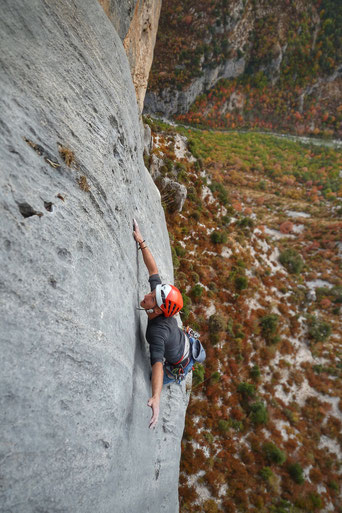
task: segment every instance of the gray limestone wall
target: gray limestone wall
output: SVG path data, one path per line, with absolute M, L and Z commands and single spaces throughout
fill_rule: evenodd
M 138 2 L 138 0 L 98 0 L 104 9 L 107 15 L 113 24 L 118 34 L 123 41 L 127 33 L 134 14 L 135 9 Z
M 132 236 L 132 217 L 137 218 L 164 280 L 172 280 L 172 263 L 167 230 L 158 191 L 144 166 L 136 100 L 127 59 L 121 41 L 97 0 L 16 0 L 3 0 L 0 27 L 1 52 L 0 113 L 1 162 L 0 185 L 1 230 L 0 305 L 1 368 L 0 379 L 0 458 L 1 464 L 0 511 L 5 513 L 135 513 L 175 513 L 178 509 L 178 477 L 181 439 L 188 396 L 185 386 L 170 385 L 162 391 L 160 425 L 153 431 L 147 429 L 151 411 L 146 404 L 151 392 L 149 353 L 144 337 L 146 322 L 145 313 L 136 310 L 140 297 L 148 291 L 147 274 Z

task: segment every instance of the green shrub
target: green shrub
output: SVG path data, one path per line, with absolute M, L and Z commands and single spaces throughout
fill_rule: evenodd
M 194 367 L 193 376 L 193 383 L 195 386 L 203 382 L 204 380 L 204 368 L 202 364 L 196 363 Z
M 304 483 L 304 479 L 303 470 L 300 464 L 298 463 L 293 463 L 288 466 L 288 472 L 291 478 L 298 484 L 302 484 Z
M 241 259 L 237 259 L 236 264 L 239 268 L 245 269 L 246 267 L 246 263 Z
M 237 419 L 232 419 L 231 421 L 231 425 L 234 430 L 239 432 L 243 431 L 244 427 L 243 422 L 241 421 L 235 420 Z
M 330 293 L 333 298 L 334 303 L 342 303 L 342 287 L 340 286 L 334 286 L 330 291 Z
M 284 410 L 284 414 L 291 424 L 296 423 L 296 418 L 294 414 L 290 409 L 286 408 Z
M 278 321 L 279 317 L 277 314 L 269 314 L 260 319 L 260 324 L 262 329 L 262 333 L 265 338 L 269 339 L 276 333 L 278 325 Z
M 258 425 L 262 424 L 266 424 L 268 420 L 268 416 L 267 409 L 265 405 L 262 401 L 260 401 L 253 403 L 250 407 L 251 415 L 251 419 L 253 423 Z
M 175 165 L 175 169 L 177 172 L 178 173 L 182 172 L 186 172 L 186 167 L 184 163 L 178 162 Z
M 177 279 L 180 280 L 185 280 L 187 279 L 187 275 L 184 272 L 180 271 L 178 272 L 177 273 Z
M 177 269 L 179 267 L 180 263 L 178 258 L 177 255 L 175 248 L 172 247 L 171 250 L 173 265 L 174 269 Z
M 338 483 L 336 481 L 332 480 L 328 482 L 328 487 L 336 491 L 340 490 L 339 489 Z
M 217 333 L 224 330 L 226 326 L 226 323 L 224 318 L 219 314 L 214 314 L 209 317 L 209 329 L 210 333 Z
M 210 282 L 208 286 L 211 291 L 215 293 L 218 291 L 217 286 L 215 282 Z
M 296 513 L 297 511 L 289 501 L 282 499 L 280 499 L 274 507 L 271 507 L 270 513 Z
M 268 482 L 270 478 L 274 475 L 271 469 L 271 468 L 266 466 L 261 469 L 259 473 L 262 478 L 266 481 Z
M 204 438 L 208 441 L 207 442 L 211 444 L 214 440 L 214 439 L 213 435 L 209 432 L 207 431 L 203 433 Z
M 213 231 L 210 236 L 211 242 L 215 244 L 223 244 L 227 242 L 227 234 L 224 232 Z
M 181 311 L 182 319 L 184 321 L 186 321 L 189 315 L 191 310 L 192 302 L 189 296 L 188 296 L 184 293 L 182 293 L 183 303 L 183 307 Z
M 195 187 L 191 186 L 187 188 L 187 199 L 191 201 L 192 201 L 198 205 L 200 205 L 201 201 L 200 203 L 197 192 Z
M 195 158 L 199 158 L 199 155 L 196 150 L 196 144 L 193 139 L 189 139 L 187 142 L 187 147 L 189 151 Z
M 256 393 L 255 385 L 244 382 L 243 382 L 239 384 L 237 388 L 238 392 L 245 398 L 254 397 Z
M 314 339 L 317 342 L 322 342 L 324 341 L 331 335 L 332 329 L 330 324 L 317 318 L 318 317 L 310 317 L 309 320 L 309 327 L 308 332 L 310 337 Z
M 151 162 L 151 156 L 145 153 L 144 152 L 143 157 L 144 163 L 146 168 L 149 170 Z
M 228 202 L 228 194 L 223 184 L 219 183 L 220 182 L 213 181 L 209 186 L 210 190 L 213 192 L 217 191 L 218 193 L 218 198 L 221 204 L 226 205 Z
M 190 215 L 190 217 L 194 219 L 195 221 L 199 221 L 200 217 L 200 211 L 198 210 L 194 210 Z
M 294 249 L 290 248 L 285 250 L 281 253 L 279 257 L 279 261 L 286 269 L 289 273 L 294 274 L 298 274 L 303 270 L 304 262 L 302 258 Z
M 268 442 L 263 445 L 263 450 L 265 454 L 265 455 L 270 463 L 275 463 L 281 465 L 286 461 L 286 453 L 278 448 L 276 445 L 271 442 Z
M 191 290 L 190 292 L 191 296 L 195 299 L 200 299 L 203 293 L 204 288 L 199 284 L 196 284 Z
M 220 340 L 219 334 L 217 333 L 210 333 L 209 336 L 210 342 L 213 344 L 211 345 L 216 345 Z
M 226 433 L 230 428 L 231 427 L 229 422 L 221 419 L 218 422 L 218 427 L 221 432 Z
M 173 170 L 174 164 L 172 160 L 168 158 L 165 158 L 164 162 L 160 169 L 160 171 L 163 176 L 171 174 Z
M 249 229 L 253 228 L 254 224 L 254 220 L 248 217 L 243 217 L 242 219 L 237 222 L 237 226 L 244 229 Z
M 194 167 L 196 171 L 200 171 L 202 168 L 201 163 L 201 159 L 199 159 L 195 161 L 194 166 Z
M 321 509 L 323 506 L 323 502 L 320 496 L 321 495 L 319 495 L 315 493 L 310 493 L 308 497 L 312 505 L 313 509 Z
M 231 217 L 227 215 L 223 215 L 225 216 L 222 216 L 221 221 L 224 226 L 225 226 L 229 225 L 231 221 Z
M 240 275 L 241 276 L 237 276 L 234 281 L 235 287 L 238 291 L 243 291 L 241 290 L 247 289 L 248 285 L 248 280 L 246 276 Z
M 243 325 L 239 323 L 235 323 L 234 326 L 234 338 L 237 339 L 243 339 L 244 336 Z
M 324 297 L 326 297 L 330 295 L 331 291 L 331 289 L 327 287 L 317 287 L 315 290 L 315 294 L 318 301 L 319 301 Z
M 176 245 L 175 248 L 176 253 L 178 257 L 184 257 L 186 253 L 186 249 L 182 246 L 180 245 Z
M 191 274 L 191 278 L 192 282 L 197 283 L 201 280 L 200 279 L 199 274 L 194 271 L 192 271 Z
M 254 365 L 250 370 L 250 375 L 252 378 L 252 379 L 256 380 L 260 377 L 261 373 L 260 369 L 259 369 L 258 365 Z
M 234 336 L 233 326 L 234 324 L 232 319 L 230 318 L 229 317 L 226 328 L 226 332 L 231 336 Z
M 218 383 L 220 381 L 221 377 L 221 376 L 220 372 L 216 371 L 217 372 L 213 372 L 211 376 L 211 380 L 212 384 Z

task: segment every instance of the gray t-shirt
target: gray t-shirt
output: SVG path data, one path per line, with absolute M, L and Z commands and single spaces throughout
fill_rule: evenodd
M 175 363 L 179 361 L 184 353 L 185 337 L 184 333 L 178 326 L 176 319 L 173 317 L 166 317 L 162 314 L 151 320 L 148 320 L 146 335 L 147 340 L 150 345 L 151 361 L 151 365 L 157 362 L 163 362 L 164 358 L 169 363 Z M 150 276 L 149 280 L 152 292 L 156 288 L 157 284 L 161 284 L 161 280 L 158 274 L 155 274 Z

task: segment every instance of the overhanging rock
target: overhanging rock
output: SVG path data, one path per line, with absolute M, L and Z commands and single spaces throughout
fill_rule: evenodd
M 1 392 L 1 439 L 2 483 L 1 510 L 13 513 L 54 512 L 97 513 L 175 513 L 178 509 L 178 479 L 180 448 L 187 398 L 185 387 L 170 386 L 163 391 L 160 422 L 155 432 L 147 429 L 151 411 L 146 405 L 150 394 L 149 355 L 143 335 L 146 323 L 145 314 L 136 310 L 139 298 L 147 289 L 147 275 L 132 236 L 132 217 L 137 218 L 164 280 L 172 280 L 172 263 L 166 225 L 158 191 L 144 167 L 136 100 L 126 55 L 119 38 L 98 2 L 89 0 L 15 1 L 6 0 L 2 5 L 1 32 L 1 165 L 0 184 L 2 265 L 0 269 L 2 362 L 0 382 Z

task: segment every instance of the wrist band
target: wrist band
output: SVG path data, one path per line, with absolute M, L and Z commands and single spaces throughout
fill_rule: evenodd
M 138 249 L 138 250 L 142 250 L 147 248 L 147 245 L 143 246 L 145 247 L 141 247 L 141 245 Z

